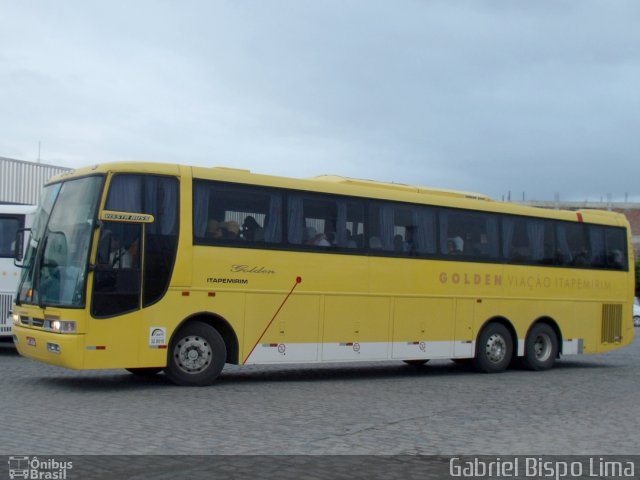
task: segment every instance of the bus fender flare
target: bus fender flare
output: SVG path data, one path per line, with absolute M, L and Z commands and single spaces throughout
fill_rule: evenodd
M 519 341 L 517 333 L 515 328 L 509 319 L 503 316 L 494 316 L 486 320 L 478 330 L 477 334 L 476 343 L 480 335 L 485 328 L 491 323 L 498 323 L 504 325 L 510 333 L 513 343 L 513 347 L 514 357 L 518 354 Z
M 190 315 L 181 321 L 176 327 L 172 334 L 172 336 L 179 332 L 181 328 L 189 322 L 196 321 L 207 324 L 216 329 L 223 339 L 226 347 L 227 353 L 226 363 L 234 364 L 238 364 L 239 360 L 239 344 L 237 335 L 230 323 L 223 317 L 214 313 L 206 311 L 202 311 Z

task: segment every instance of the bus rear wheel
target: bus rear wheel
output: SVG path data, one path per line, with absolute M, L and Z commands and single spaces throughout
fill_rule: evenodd
M 186 324 L 175 334 L 169 346 L 167 366 L 165 370 L 166 376 L 175 384 L 185 386 L 204 386 L 212 384 L 223 369 L 226 358 L 226 347 L 223 339 L 216 329 L 202 322 L 194 321 Z
M 473 365 L 478 371 L 486 373 L 497 373 L 506 370 L 510 363 L 513 353 L 513 340 L 510 333 L 506 327 L 499 323 L 489 323 L 481 332 L 478 338 L 476 350 L 476 355 L 473 361 Z
M 532 327 L 527 336 L 525 343 L 525 353 L 522 362 L 525 367 L 531 370 L 545 370 L 550 368 L 554 365 L 558 352 L 558 338 L 553 328 L 548 325 L 540 322 Z

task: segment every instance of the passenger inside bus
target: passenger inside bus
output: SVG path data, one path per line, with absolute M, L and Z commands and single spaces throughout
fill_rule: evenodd
M 212 219 L 208 221 L 205 236 L 206 239 L 220 239 L 224 236 L 222 228 L 219 221 Z
M 394 236 L 394 250 L 397 252 L 403 252 L 405 251 L 404 244 L 404 240 L 402 236 L 403 235 L 398 234 Z
M 240 226 L 237 222 L 233 221 L 223 222 L 223 231 L 226 239 L 235 240 L 240 238 Z
M 404 252 L 411 253 L 415 254 L 416 248 L 414 241 L 414 238 L 417 227 L 414 225 L 407 225 L 405 228 Z
M 324 233 L 318 233 L 314 227 L 307 227 L 305 230 L 306 244 L 309 245 L 319 246 L 326 247 L 331 246 L 331 244 Z
M 248 241 L 264 241 L 264 231 L 253 216 L 247 216 L 244 221 L 242 227 L 242 238 Z
M 207 224 L 207 228 L 205 238 L 209 240 L 235 240 L 240 238 L 240 225 L 234 221 L 222 222 L 212 219 Z
M 462 254 L 464 242 L 462 238 L 458 236 L 448 239 L 447 243 L 448 255 L 458 255 Z

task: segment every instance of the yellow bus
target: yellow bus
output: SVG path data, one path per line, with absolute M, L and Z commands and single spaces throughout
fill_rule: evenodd
M 517 361 L 534 370 L 549 369 L 560 355 L 603 352 L 629 344 L 633 339 L 632 308 L 634 281 L 630 228 L 624 216 L 610 212 L 547 210 L 494 201 L 482 195 L 330 176 L 301 180 L 254 174 L 244 170 L 141 163 L 115 163 L 80 169 L 54 178 L 45 186 L 24 259 L 23 272 L 14 307 L 14 340 L 21 355 L 51 364 L 76 369 L 125 368 L 141 376 L 160 372 L 179 385 L 209 385 L 226 365 L 395 360 L 418 366 L 433 358 L 467 361 L 483 372 L 501 372 Z

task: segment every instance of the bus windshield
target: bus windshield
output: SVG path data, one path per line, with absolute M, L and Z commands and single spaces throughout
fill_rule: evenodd
M 49 185 L 44 189 L 25 256 L 23 275 L 19 291 L 18 302 L 28 304 L 36 304 L 42 307 L 49 306 L 61 306 L 82 307 L 85 303 L 85 284 L 91 236 L 94 226 L 99 197 L 103 180 L 103 176 L 92 176 Z

